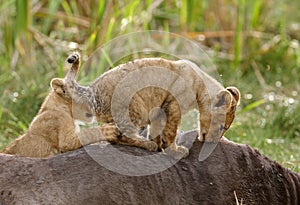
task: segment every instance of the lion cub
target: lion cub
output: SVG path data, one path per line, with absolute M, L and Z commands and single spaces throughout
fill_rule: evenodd
M 75 74 L 66 80 L 66 85 L 74 101 L 80 104 L 88 106 L 91 112 L 96 116 L 98 121 L 109 123 L 115 123 L 125 140 L 131 140 L 132 146 L 138 146 L 139 141 L 144 140 L 138 133 L 141 128 L 145 128 L 150 125 L 148 136 L 151 140 L 155 141 L 158 147 L 152 145 L 145 148 L 152 150 L 168 148 L 166 151 L 183 158 L 188 155 L 188 150 L 184 147 L 176 145 L 177 130 L 181 120 L 181 115 L 186 112 L 195 108 L 199 110 L 200 114 L 200 128 L 199 139 L 211 142 L 218 142 L 230 126 L 235 116 L 236 107 L 239 101 L 240 94 L 237 88 L 233 87 L 224 88 L 217 81 L 201 70 L 192 62 L 185 60 L 173 61 L 160 58 L 144 58 L 120 65 L 106 72 L 87 87 L 79 85 L 75 80 Z M 73 70 L 72 72 L 76 73 L 78 70 Z
M 91 121 L 92 116 L 83 105 L 75 103 L 70 96 L 70 95 L 66 88 L 65 79 L 54 78 L 51 82 L 51 90 L 50 92 L 44 101 L 36 117 L 34 118 L 25 134 L 16 139 L 13 143 L 4 149 L 3 153 L 21 156 L 42 158 L 77 149 L 87 144 L 105 140 L 105 137 L 101 136 L 104 135 L 115 137 L 121 134 L 117 132 L 116 127 L 112 124 L 106 124 L 103 126 L 93 130 L 94 135 L 84 134 L 83 138 L 78 138 L 75 127 L 74 119 L 76 119 L 87 122 Z M 90 133 L 90 130 L 86 130 L 86 133 Z M 69 74 L 68 72 L 67 76 L 71 75 L 76 73 Z

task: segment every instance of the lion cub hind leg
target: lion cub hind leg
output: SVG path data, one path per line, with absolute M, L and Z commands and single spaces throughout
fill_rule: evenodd
M 180 123 L 181 119 L 181 115 L 180 111 L 179 106 L 176 101 L 171 101 L 167 106 L 166 110 L 167 120 L 165 127 L 163 131 L 163 136 L 166 147 L 165 152 L 170 155 L 176 159 L 179 159 L 187 157 L 189 153 L 189 150 L 185 147 L 176 145 L 177 129 Z

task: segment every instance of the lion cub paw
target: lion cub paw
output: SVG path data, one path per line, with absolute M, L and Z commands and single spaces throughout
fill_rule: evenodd
M 150 151 L 157 151 L 158 150 L 158 146 L 155 142 L 151 141 L 146 141 L 144 142 L 145 144 L 145 148 Z
M 174 159 L 178 159 L 185 158 L 189 155 L 189 149 L 183 146 L 179 146 L 173 147 L 175 146 L 170 146 L 169 148 L 165 149 L 165 152 L 169 155 L 173 157 Z

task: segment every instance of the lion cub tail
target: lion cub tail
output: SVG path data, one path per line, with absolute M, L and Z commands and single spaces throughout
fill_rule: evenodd
M 68 81 L 72 81 L 76 79 L 75 78 L 79 70 L 80 64 L 80 55 L 77 51 L 73 53 L 67 58 L 67 62 L 71 64 L 72 64 L 72 65 L 65 77 Z

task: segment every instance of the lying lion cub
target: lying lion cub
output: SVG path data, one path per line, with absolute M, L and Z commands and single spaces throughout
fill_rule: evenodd
M 90 86 L 86 87 L 79 85 L 75 80 L 75 74 L 66 80 L 66 85 L 74 101 L 80 104 L 88 106 L 91 112 L 96 116 L 98 121 L 109 123 L 115 123 L 122 134 L 123 138 L 123 143 L 128 140 L 127 144 L 137 146 L 144 139 L 137 133 L 141 128 L 145 128 L 150 125 L 149 134 L 149 138 L 156 142 L 157 146 L 150 145 L 145 149 L 152 150 L 167 148 L 165 151 L 185 157 L 188 155 L 188 150 L 184 147 L 175 145 L 176 140 L 177 130 L 180 123 L 182 114 L 194 108 L 198 109 L 200 113 L 200 131 L 199 136 L 201 140 L 212 142 L 218 142 L 230 126 L 234 119 L 236 109 L 240 96 L 238 89 L 234 87 L 225 88 L 191 62 L 186 60 L 172 61 L 159 58 L 144 58 L 120 65 L 105 73 L 96 79 Z M 75 66 L 70 72 L 77 72 Z
M 101 134 L 115 137 L 121 134 L 117 132 L 116 127 L 112 124 L 106 124 L 101 127 L 97 128 L 97 135 L 84 134 L 84 138 L 79 138 L 76 133 L 74 119 L 85 121 L 90 121 L 92 117 L 90 113 L 86 111 L 85 107 L 72 101 L 63 79 L 54 78 L 51 82 L 52 89 L 44 101 L 37 115 L 31 123 L 26 133 L 18 138 L 10 145 L 4 149 L 3 153 L 29 157 L 38 157 L 40 158 L 47 157 L 79 148 L 83 145 L 105 140 L 105 139 Z M 71 75 L 75 73 L 68 73 L 67 76 Z M 77 64 L 72 66 L 78 66 Z M 89 133 L 89 130 L 85 131 Z

